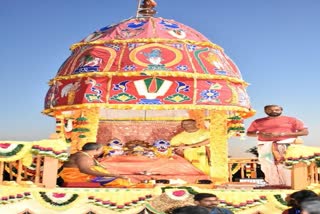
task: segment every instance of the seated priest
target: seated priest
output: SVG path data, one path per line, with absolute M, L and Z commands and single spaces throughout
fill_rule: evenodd
M 183 157 L 204 173 L 209 174 L 210 168 L 210 151 L 209 142 L 210 134 L 209 130 L 203 129 L 199 129 L 196 124 L 196 121 L 192 119 L 186 119 L 181 122 L 181 125 L 184 131 L 179 133 L 172 138 L 170 142 L 173 149 L 176 154 Z
M 64 182 L 97 182 L 103 185 L 108 186 L 128 186 L 129 184 L 128 180 L 122 176 L 109 173 L 107 169 L 96 160 L 96 158 L 103 153 L 103 148 L 102 144 L 96 143 L 86 143 L 82 148 L 82 150 L 74 154 L 70 155 L 69 160 L 63 164 L 62 169 L 58 175 L 63 179 Z

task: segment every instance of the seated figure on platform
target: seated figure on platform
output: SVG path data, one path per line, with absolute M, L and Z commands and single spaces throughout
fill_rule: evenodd
M 103 148 L 102 144 L 94 143 L 86 143 L 82 148 L 82 150 L 74 154 L 70 155 L 69 160 L 63 164 L 63 168 L 59 174 L 60 177 L 66 182 L 98 182 L 103 185 L 106 184 L 113 186 L 117 186 L 121 185 L 125 186 L 129 183 L 124 177 L 119 175 L 111 174 L 95 159 L 103 153 Z
M 112 139 L 112 140 L 107 143 L 107 144 L 103 146 L 103 156 L 115 156 L 124 155 L 124 146 L 122 142 L 118 139 Z
M 125 145 L 125 150 L 127 155 L 138 156 L 148 156 L 149 150 L 150 152 L 150 147 L 149 143 L 144 141 L 138 140 L 131 140 L 133 141 L 126 142 Z
M 203 172 L 209 174 L 210 150 L 209 145 L 210 131 L 203 129 L 199 129 L 196 125 L 196 121 L 192 119 L 182 120 L 181 125 L 184 130 L 180 133 L 173 137 L 170 142 L 172 147 L 174 148 L 174 152 L 179 155 L 182 156 Z
M 170 158 L 172 155 L 172 149 L 170 143 L 168 141 L 162 140 L 161 139 L 156 141 L 155 141 L 153 145 L 153 151 L 156 157 L 163 157 Z

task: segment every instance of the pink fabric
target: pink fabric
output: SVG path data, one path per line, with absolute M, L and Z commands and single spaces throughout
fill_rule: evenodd
M 177 31 L 177 33 L 182 32 L 186 33 L 183 39 L 196 41 L 203 42 L 208 40 L 205 36 L 190 27 L 178 22 L 171 20 L 165 19 L 161 17 L 151 17 L 146 20 L 137 20 L 136 18 L 125 20 L 115 25 L 108 28 L 98 30 L 86 37 L 80 42 L 86 42 L 98 40 L 101 41 L 117 40 L 138 39 L 152 38 L 173 39 L 177 39 L 177 37 L 173 36 L 171 32 Z M 173 29 L 178 28 L 178 31 Z M 175 27 L 173 28 L 169 26 Z
M 250 126 L 247 131 L 250 132 L 258 132 L 256 131 L 263 132 L 270 132 L 268 133 L 275 132 L 281 133 L 284 132 L 295 132 L 306 128 L 302 122 L 296 118 L 284 116 L 280 116 L 278 117 L 267 117 L 255 120 Z M 285 137 L 265 138 L 263 136 L 259 135 L 258 138 L 259 141 L 277 141 L 286 139 L 289 137 L 283 136 Z
M 194 183 L 200 179 L 210 179 L 209 177 L 199 170 L 186 160 L 179 156 L 175 155 L 171 158 L 150 158 L 143 156 L 118 156 L 105 158 L 100 162 L 112 173 L 125 175 L 134 180 L 164 179 L 177 179 L 179 178 L 188 182 L 189 183 Z M 152 173 L 152 175 L 146 175 L 140 174 L 144 172 Z

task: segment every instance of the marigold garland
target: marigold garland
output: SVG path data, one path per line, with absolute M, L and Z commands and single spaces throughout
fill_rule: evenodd
M 227 116 L 226 112 L 222 111 L 210 111 L 210 141 L 211 159 L 212 165 L 210 168 L 210 176 L 220 182 L 228 182 L 228 141 L 226 124 L 227 122 Z

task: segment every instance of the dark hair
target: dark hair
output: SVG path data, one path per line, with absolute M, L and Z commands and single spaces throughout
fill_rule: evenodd
M 193 119 L 185 119 L 181 121 L 184 122 L 188 122 L 186 121 L 195 122 L 197 121 Z
M 305 200 L 309 198 L 317 197 L 318 195 L 314 192 L 310 190 L 300 190 L 295 192 L 290 195 L 290 198 L 294 199 L 295 203 L 296 202 L 295 204 L 291 204 L 291 202 L 289 202 L 289 206 L 290 205 L 294 207 L 300 208 L 301 203 Z
M 102 147 L 102 145 L 98 143 L 93 142 L 89 142 L 89 143 L 84 144 L 82 148 L 82 151 L 86 151 L 95 150 L 100 149 L 98 148 Z
M 320 214 L 320 198 L 318 197 L 312 197 L 310 198 L 309 198 L 305 200 L 301 203 L 301 209 L 304 211 L 308 212 L 308 214 Z
M 278 107 L 282 110 L 284 109 L 279 105 L 271 104 L 273 105 L 266 105 L 264 108 L 264 110 L 268 110 L 266 109 L 273 107 Z
M 213 197 L 218 197 L 216 195 L 209 193 L 199 193 L 194 195 L 194 200 L 196 201 L 200 201 L 206 198 Z
M 177 208 L 176 208 L 173 210 L 172 210 L 171 214 L 210 214 L 210 211 L 207 209 L 203 207 L 197 206 L 185 206 Z

